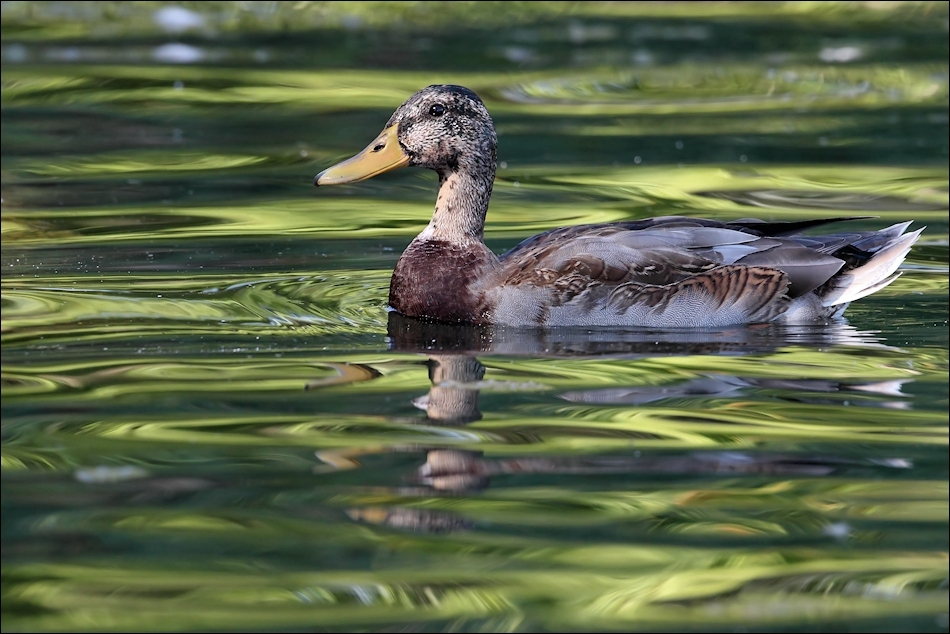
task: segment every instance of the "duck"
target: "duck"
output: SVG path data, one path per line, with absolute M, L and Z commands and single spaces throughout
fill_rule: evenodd
M 410 243 L 396 263 L 389 289 L 389 308 L 408 317 L 447 323 L 537 328 L 580 327 L 627 327 L 651 329 L 711 328 L 773 322 L 800 324 L 838 319 L 850 303 L 890 285 L 901 273 L 897 271 L 924 228 L 907 233 L 911 220 L 878 230 L 805 235 L 806 230 L 854 218 L 831 218 L 773 222 L 752 218 L 727 221 L 679 216 L 560 227 L 531 237 L 498 256 L 484 243 L 484 228 L 496 171 L 497 137 L 492 119 L 482 100 L 471 89 L 454 85 L 431 85 L 415 93 L 396 109 L 379 135 L 360 153 L 320 172 L 313 180 L 317 187 L 355 183 L 408 165 L 436 171 L 440 185 L 431 221 Z

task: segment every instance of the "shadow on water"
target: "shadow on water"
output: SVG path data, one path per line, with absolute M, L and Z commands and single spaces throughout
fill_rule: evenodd
M 629 358 L 676 355 L 744 355 L 772 352 L 784 346 L 793 345 L 812 347 L 843 345 L 888 349 L 875 333 L 859 331 L 845 321 L 808 325 L 758 324 L 715 329 L 680 329 L 658 330 L 627 328 L 583 328 L 523 329 L 443 323 L 418 319 L 391 312 L 388 317 L 387 330 L 391 349 L 406 352 L 429 352 L 533 356 L 540 357 L 600 356 L 609 355 Z

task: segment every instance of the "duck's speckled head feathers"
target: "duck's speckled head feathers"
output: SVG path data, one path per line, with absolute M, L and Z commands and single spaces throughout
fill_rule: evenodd
M 480 98 L 472 90 L 456 85 L 432 85 L 416 93 L 394 112 L 386 127 L 398 126 L 398 142 L 410 160 L 409 164 L 437 171 L 443 179 L 449 174 L 461 170 L 472 174 L 493 175 L 495 170 L 497 140 L 492 119 Z

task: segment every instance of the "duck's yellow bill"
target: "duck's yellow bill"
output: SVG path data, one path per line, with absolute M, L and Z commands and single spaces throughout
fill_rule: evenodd
M 314 185 L 321 186 L 349 183 L 361 181 L 391 170 L 406 166 L 410 159 L 402 149 L 397 139 L 397 124 L 387 128 L 361 152 L 351 158 L 321 172 L 314 178 Z

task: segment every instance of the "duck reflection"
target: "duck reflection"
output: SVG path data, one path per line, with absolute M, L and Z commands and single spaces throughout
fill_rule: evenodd
M 568 392 L 560 396 L 566 401 L 597 404 L 644 404 L 665 399 L 699 397 L 733 398 L 745 395 L 754 390 L 773 390 L 778 392 L 778 399 L 815 404 L 836 404 L 841 402 L 830 398 L 821 399 L 820 394 L 847 396 L 851 395 L 856 398 L 871 394 L 902 397 L 901 387 L 907 380 L 884 381 L 876 383 L 851 383 L 829 380 L 795 379 L 765 379 L 714 374 L 709 374 L 672 385 L 636 387 Z M 905 410 L 909 405 L 904 401 L 858 400 L 855 404 Z
M 479 392 L 472 384 L 483 379 L 486 367 L 480 363 L 477 358 L 463 355 L 432 355 L 428 358 L 429 378 L 432 386 L 427 394 L 414 400 L 413 404 L 426 412 L 428 420 L 437 424 L 460 425 L 480 420 L 482 416 L 478 408 Z
M 483 379 L 485 368 L 474 358 L 464 353 L 482 352 L 490 354 L 547 357 L 596 357 L 629 358 L 661 356 L 712 355 L 727 356 L 771 353 L 788 346 L 816 348 L 844 345 L 893 350 L 876 339 L 873 334 L 859 331 L 844 322 L 837 322 L 820 326 L 778 326 L 770 324 L 721 330 L 645 331 L 560 329 L 556 330 L 497 330 L 420 321 L 393 313 L 388 321 L 392 349 L 428 354 L 432 387 L 429 398 L 436 404 L 466 398 L 473 402 L 472 416 L 477 414 L 478 391 L 469 389 L 455 395 L 447 388 L 462 382 L 475 382 Z M 849 404 L 897 409 L 908 409 L 907 401 L 861 397 L 878 396 L 903 398 L 902 387 L 907 379 L 887 380 L 873 383 L 819 379 L 767 378 L 731 375 L 718 373 L 703 373 L 678 383 L 568 392 L 559 395 L 562 399 L 573 402 L 604 404 L 644 404 L 671 398 L 707 397 L 736 398 L 757 390 L 771 391 L 777 399 L 821 405 L 841 402 L 826 396 L 835 395 L 850 399 Z M 430 419 L 442 420 L 441 414 L 437 405 L 429 414 Z M 457 409 L 462 405 L 454 403 L 459 422 L 466 417 Z M 416 403 L 428 411 L 424 397 Z
M 716 332 L 572 331 L 494 331 L 490 329 L 420 321 L 392 313 L 388 326 L 392 349 L 426 354 L 431 389 L 413 403 L 425 412 L 427 425 L 462 426 L 483 418 L 478 402 L 486 371 L 474 353 L 565 357 L 599 356 L 632 357 L 669 355 L 752 354 L 775 351 L 783 345 L 820 346 L 847 344 L 886 348 L 871 335 L 862 333 L 842 323 L 823 328 L 748 327 Z M 622 474 L 641 473 L 701 476 L 712 475 L 826 476 L 841 470 L 866 467 L 908 468 L 910 462 L 900 459 L 862 462 L 831 456 L 733 451 L 707 451 L 600 456 L 486 459 L 481 452 L 440 447 L 427 449 L 425 462 L 407 477 L 414 495 L 426 496 L 467 495 L 490 486 L 493 477 L 514 474 Z M 901 397 L 901 380 L 867 384 L 807 379 L 768 379 L 711 374 L 668 385 L 572 391 L 558 395 L 569 402 L 608 404 L 644 404 L 670 398 L 708 397 L 735 398 L 754 390 L 774 390 L 781 398 L 809 402 L 819 402 L 831 393 Z M 350 518 L 399 528 L 426 531 L 460 530 L 471 526 L 471 522 L 447 512 L 407 507 L 349 509 Z M 869 405 L 906 407 L 902 401 L 868 401 Z M 326 462 L 339 462 L 339 457 L 322 456 Z

